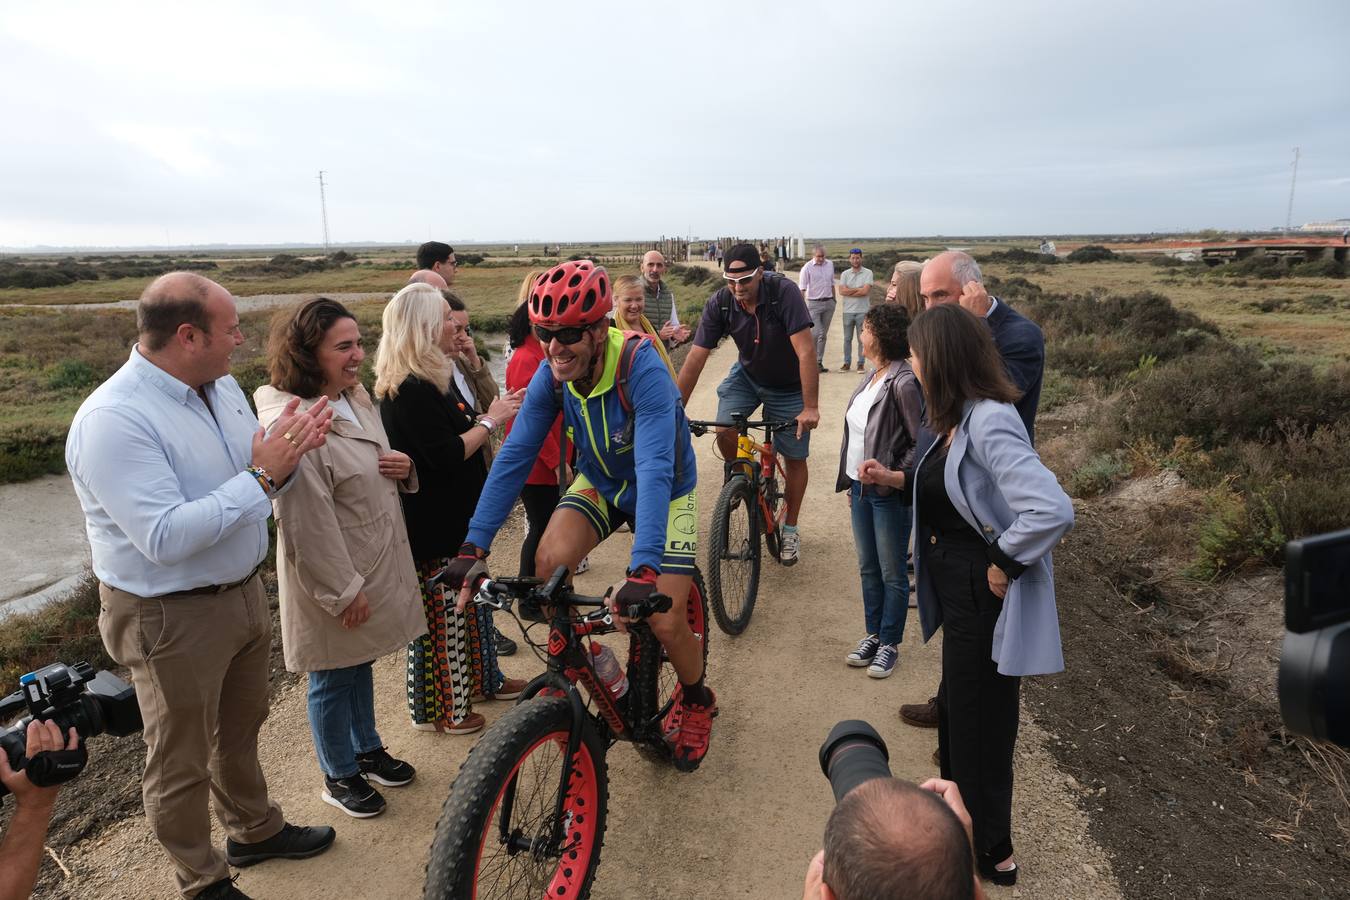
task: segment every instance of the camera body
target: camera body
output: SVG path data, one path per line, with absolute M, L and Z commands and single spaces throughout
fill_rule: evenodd
M 1291 542 L 1286 546 L 1285 591 L 1286 634 L 1281 653 L 1278 692 L 1282 718 L 1291 732 L 1350 748 L 1350 529 Z
M 20 677 L 20 690 L 0 700 L 0 722 L 27 710 L 27 715 L 8 728 L 0 729 L 0 752 L 5 753 L 12 768 L 17 770 L 23 767 L 26 747 L 26 729 L 31 720 L 52 721 L 65 733 L 73 726 L 83 743 L 92 737 L 105 733 L 117 736 L 130 735 L 143 729 L 134 687 L 106 670 L 95 672 L 87 662 L 70 665 L 55 663 Z M 0 799 L 9 791 L 0 783 Z

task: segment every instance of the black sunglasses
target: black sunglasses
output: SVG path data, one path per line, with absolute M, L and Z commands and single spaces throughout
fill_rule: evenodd
M 589 328 L 578 326 L 572 326 L 551 330 L 541 325 L 533 325 L 533 332 L 542 345 L 547 346 L 555 339 L 564 345 L 572 345 L 580 342 Z

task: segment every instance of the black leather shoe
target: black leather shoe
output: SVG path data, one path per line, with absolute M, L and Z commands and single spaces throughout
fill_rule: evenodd
M 335 841 L 335 830 L 329 826 L 307 827 L 286 823 L 276 835 L 263 841 L 254 843 L 241 843 L 227 838 L 226 857 L 229 864 L 239 869 L 272 859 L 303 859 L 315 856 L 327 850 Z
M 196 900 L 252 900 L 236 887 L 234 878 L 225 878 L 208 886 L 196 895 Z
M 995 861 L 982 855 L 977 858 L 977 867 L 982 878 L 1000 886 L 1015 886 L 1019 869 L 1015 862 L 1012 868 L 1007 870 L 1000 870 L 996 868 Z
M 518 646 L 514 641 L 503 634 L 493 626 L 496 649 L 497 656 L 512 656 L 517 652 Z

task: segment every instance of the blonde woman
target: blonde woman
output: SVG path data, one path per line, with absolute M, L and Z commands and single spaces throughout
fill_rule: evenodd
M 522 395 L 512 392 L 493 401 L 484 415 L 470 416 L 470 405 L 453 384 L 451 358 L 462 331 L 442 293 L 428 285 L 406 286 L 387 304 L 383 316 L 383 334 L 377 351 L 375 392 L 390 445 L 411 457 L 419 478 L 419 492 L 402 496 L 403 512 L 421 584 L 452 557 L 462 542 L 488 471 L 484 452 L 491 431 L 515 417 Z M 471 709 L 472 696 L 507 700 L 518 697 L 524 682 L 506 678 L 499 669 L 491 618 L 488 612 L 475 606 L 458 615 L 439 589 L 421 592 L 429 634 L 409 644 L 408 699 L 415 729 L 464 734 L 479 731 L 486 721 Z
M 911 321 L 922 311 L 923 307 L 920 297 L 919 284 L 922 264 L 911 260 L 900 261 L 895 265 L 886 295 L 885 302 L 898 304 L 905 310 Z
M 644 289 L 638 276 L 625 274 L 615 277 L 612 284 L 614 311 L 614 327 L 621 330 L 645 333 L 653 336 L 653 342 L 673 377 L 676 373 L 664 343 L 657 330 L 645 315 L 645 304 Z

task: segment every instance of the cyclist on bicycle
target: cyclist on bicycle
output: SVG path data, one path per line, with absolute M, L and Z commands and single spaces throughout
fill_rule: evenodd
M 702 646 L 687 624 L 686 608 L 695 570 L 697 525 L 696 462 L 679 393 L 662 357 L 649 340 L 625 347 L 631 336 L 608 325 L 612 301 L 607 271 L 584 260 L 559 264 L 537 278 L 527 300 L 530 323 L 547 356 L 531 380 L 511 433 L 494 461 L 458 557 L 447 567 L 446 585 L 460 589 L 459 609 L 467 603 L 492 541 L 507 516 L 560 410 L 566 436 L 576 446 L 576 476 L 549 521 L 537 549 L 535 571 L 543 577 L 564 565 L 571 571 L 595 546 L 627 522 L 635 533 L 627 578 L 611 600 L 616 609 L 659 592 L 673 598 L 670 611 L 647 620 L 676 671 L 681 686 L 665 727 L 677 768 L 692 772 L 706 755 L 716 703 L 714 692 L 705 686 Z
M 800 538 L 796 527 L 808 480 L 809 431 L 818 426 L 818 369 L 810 315 L 798 287 L 782 275 L 763 273 L 759 253 L 752 244 L 738 244 L 726 255 L 725 285 L 708 299 L 690 350 L 680 371 L 678 384 L 683 400 L 688 401 L 710 354 L 722 337 L 730 334 L 740 354 L 716 392 L 719 398 L 718 419 L 724 421 L 734 414 L 750 416 L 762 403 L 766 420 L 797 420 L 797 429 L 782 432 L 774 441 L 784 464 L 786 508 L 780 558 L 783 565 L 793 566 L 799 558 Z M 735 459 L 737 443 L 736 430 L 727 428 L 718 432 L 718 445 L 725 459 Z

